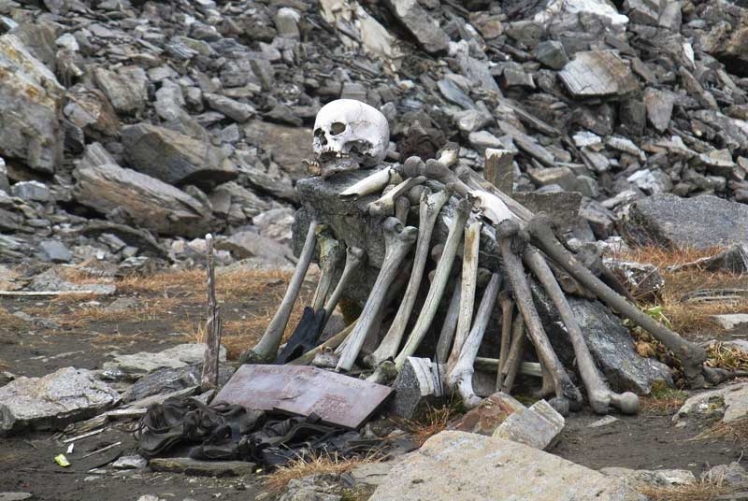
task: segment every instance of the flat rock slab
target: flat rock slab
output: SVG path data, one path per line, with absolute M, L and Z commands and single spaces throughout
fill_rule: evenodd
M 151 470 L 156 471 L 174 473 L 180 473 L 197 476 L 223 477 L 228 476 L 241 476 L 253 473 L 256 466 L 255 463 L 240 461 L 202 461 L 189 458 L 154 458 L 149 461 L 149 466 Z
M 748 225 L 738 223 L 748 221 L 748 205 L 726 200 L 710 195 L 705 195 L 684 199 L 671 194 L 658 194 L 638 201 L 631 206 L 625 232 L 627 241 L 635 245 L 660 245 L 672 248 L 692 248 L 703 249 L 740 243 L 748 243 Z
M 565 65 L 558 75 L 572 96 L 580 98 L 587 98 L 609 96 L 621 96 L 638 90 L 639 86 L 628 64 L 620 57 L 616 51 L 608 50 L 596 50 L 590 51 L 577 52 L 573 60 Z
M 694 418 L 699 419 L 710 419 L 721 416 L 722 423 L 730 423 L 745 418 L 748 414 L 748 383 L 738 383 L 714 390 L 700 393 L 688 399 L 673 418 L 676 423 Z
M 748 314 L 724 314 L 718 315 L 711 316 L 723 329 L 728 330 L 733 330 L 738 327 L 748 324 Z
M 481 401 L 479 405 L 467 412 L 454 426 L 454 430 L 480 434 L 488 436 L 493 435 L 496 430 L 509 416 L 518 411 L 523 411 L 526 409 L 524 405 L 509 395 L 501 392 L 497 392 Z
M 32 493 L 24 492 L 0 492 L 0 501 L 22 501 L 27 499 L 31 499 L 34 495 Z
M 533 447 L 542 450 L 546 450 L 554 445 L 565 425 L 565 419 L 544 400 L 540 400 L 527 409 L 518 409 L 499 425 L 492 437 L 506 439 Z
M 206 345 L 199 343 L 188 343 L 175 346 L 161 352 L 142 352 L 134 354 L 116 356 L 113 362 L 108 362 L 103 365 L 108 370 L 119 370 L 128 374 L 145 374 L 159 369 L 168 368 L 175 369 L 202 362 Z M 226 361 L 226 352 L 225 347 L 221 347 L 219 361 Z
M 456 431 L 445 431 L 429 439 L 422 448 L 408 456 L 392 469 L 386 481 L 375 492 L 369 501 L 449 501 L 458 499 L 462 501 L 502 500 L 543 501 L 642 501 L 646 499 L 622 481 L 533 448 L 506 440 Z
M 259 365 L 242 365 L 215 398 L 214 403 L 224 402 L 243 406 L 249 410 L 278 410 L 297 415 L 308 416 L 313 413 L 319 416 L 323 422 L 353 429 L 360 427 L 379 407 L 393 391 L 389 387 L 307 366 Z
M 53 373 L 40 378 L 21 377 L 0 388 L 0 433 L 29 428 L 39 429 L 60 428 L 71 422 L 93 416 L 115 404 L 119 399 L 119 393 L 97 378 L 94 372 L 88 370 L 69 367 L 60 369 Z

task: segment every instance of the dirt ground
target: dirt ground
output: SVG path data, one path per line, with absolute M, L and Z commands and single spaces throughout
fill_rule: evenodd
M 115 353 L 131 353 L 162 350 L 174 345 L 199 339 L 205 312 L 204 291 L 200 272 L 178 281 L 123 282 L 114 297 L 78 298 L 0 298 L 0 371 L 8 371 L 18 376 L 42 376 L 63 367 L 98 369 Z M 255 475 L 218 479 L 141 471 L 115 472 L 95 469 L 111 462 L 114 457 L 135 453 L 135 443 L 127 430 L 114 429 L 76 443 L 74 452 L 67 455 L 73 466 L 63 469 L 52 458 L 68 449 L 54 432 L 41 432 L 0 438 L 0 491 L 22 491 L 34 493 L 34 499 L 50 501 L 133 501 L 148 493 L 170 500 L 256 499 L 264 491 L 262 478 Z M 670 422 L 677 405 L 651 411 L 645 404 L 645 413 L 635 417 L 618 416 L 613 423 L 598 427 L 588 426 L 601 418 L 585 411 L 571 416 L 559 442 L 551 452 L 567 459 L 595 469 L 616 466 L 638 469 L 683 468 L 699 473 L 708 467 L 741 459 L 742 446 L 726 438 L 696 439 L 706 426 L 678 429 Z M 250 346 L 257 339 L 285 288 L 285 276 L 252 274 L 225 279 L 223 292 L 219 290 L 230 357 L 236 357 L 243 347 Z M 107 311 L 107 306 L 122 298 L 132 298 L 135 306 L 123 313 Z M 82 459 L 86 453 L 121 440 L 121 445 L 106 453 Z M 20 311 L 32 316 L 34 321 L 21 320 L 13 314 Z

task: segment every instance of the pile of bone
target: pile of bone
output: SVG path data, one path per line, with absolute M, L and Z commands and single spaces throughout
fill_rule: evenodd
M 297 334 L 313 339 L 309 349 L 296 363 L 308 362 L 322 349 L 334 349 L 334 369 L 350 373 L 358 362 L 370 371 L 369 380 L 379 382 L 391 380 L 422 344 L 442 300 L 448 301 L 446 318 L 433 357 L 446 368 L 445 384 L 458 392 L 469 408 L 481 400 L 474 391 L 472 379 L 476 357 L 493 310 L 499 303 L 502 317 L 501 349 L 497 373 L 497 388 L 510 392 L 520 364 L 525 339 L 529 337 L 543 371 L 543 392 L 562 413 L 580 406 L 583 398 L 554 352 L 534 303 L 527 269 L 550 297 L 569 334 L 590 405 L 598 413 L 607 413 L 611 405 L 626 413 L 637 413 L 639 399 L 632 393 L 615 394 L 607 386 L 596 367 L 554 269 L 562 270 L 608 305 L 651 333 L 680 359 L 686 379 L 693 388 L 716 382 L 729 375 L 704 366 L 705 351 L 646 315 L 585 266 L 557 238 L 546 215 L 532 213 L 467 166 L 457 167 L 457 146 L 449 143 L 434 160 L 410 157 L 401 165 L 380 167 L 340 193 L 341 197 L 357 199 L 383 191 L 383 195 L 366 206 L 363 217 L 380 218 L 385 242 L 385 256 L 378 276 L 357 321 L 319 347 L 311 347 L 335 308 L 355 269 L 362 263 L 363 250 L 349 244 L 345 253 L 342 243 L 314 221 L 310 224 L 296 271 L 280 307 L 259 344 L 244 354 L 244 362 L 276 360 L 287 321 L 318 242 L 322 272 L 310 311 L 320 312 L 311 336 L 302 322 L 288 345 L 298 342 Z M 376 109 L 357 102 L 331 102 L 319 113 L 315 130 L 315 168 L 327 175 L 382 163 L 388 130 L 372 124 L 387 124 Z M 422 281 L 437 217 L 453 196 L 457 200 L 426 298 L 411 330 L 406 333 Z M 399 292 L 397 283 L 412 251 L 413 261 L 399 308 L 384 338 L 374 352 L 360 360 L 362 347 L 379 327 L 381 309 Z M 479 271 L 480 236 L 484 227 L 500 252 L 502 264 L 488 270 L 490 277 L 474 315 Z M 461 280 L 451 298 L 444 297 L 460 244 L 463 248 Z M 407 226 L 408 205 L 399 201 L 418 196 L 418 227 Z M 336 286 L 331 288 L 345 254 L 345 265 Z

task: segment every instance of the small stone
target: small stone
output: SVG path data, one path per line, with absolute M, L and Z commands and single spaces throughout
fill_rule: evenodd
M 393 384 L 393 389 L 395 394 L 392 404 L 392 411 L 395 415 L 407 419 L 412 419 L 424 410 L 426 406 L 432 403 L 441 396 L 439 379 L 436 366 L 428 359 L 424 358 L 408 357 Z
M 536 185 L 540 187 L 552 185 L 558 185 L 566 191 L 573 191 L 576 186 L 576 177 L 571 169 L 567 167 L 549 167 L 551 168 L 539 169 L 535 169 L 528 172 L 529 176 Z
M 22 181 L 11 186 L 11 191 L 12 195 L 24 200 L 42 202 L 49 202 L 51 199 L 51 193 L 49 188 L 44 184 L 37 181 Z
M 719 326 L 723 329 L 730 331 L 734 330 L 738 327 L 748 324 L 748 314 L 739 314 L 727 314 L 715 315 L 711 317 L 719 324 Z
M 542 450 L 548 449 L 554 445 L 565 425 L 565 420 L 546 400 L 540 400 L 527 409 L 518 409 L 505 420 L 494 432 L 493 437 L 506 439 L 533 447 Z
M 515 412 L 521 410 L 525 410 L 525 406 L 509 395 L 499 392 L 486 398 L 460 418 L 458 422 L 452 428 L 456 430 L 489 436 L 493 435 L 497 428 L 511 415 Z
M 136 455 L 134 456 L 123 456 L 118 459 L 111 465 L 113 469 L 123 470 L 140 469 L 144 469 L 148 465 L 148 461 L 140 455 Z
M 558 41 L 545 41 L 539 44 L 534 51 L 535 57 L 538 61 L 552 69 L 556 70 L 560 70 L 570 61 L 562 43 Z
M 487 148 L 498 149 L 503 149 L 503 144 L 499 138 L 487 131 L 470 132 L 468 139 L 471 145 L 479 154 L 483 154 Z
M 614 423 L 618 421 L 617 417 L 611 416 L 607 416 L 605 417 L 600 419 L 592 423 L 587 426 L 589 428 L 596 428 L 609 425 Z
M 598 50 L 575 53 L 573 60 L 565 65 L 558 75 L 572 96 L 581 98 L 615 96 L 622 96 L 638 90 L 639 86 L 628 64 L 624 62 L 616 52 L 611 50 Z
M 23 492 L 0 492 L 0 501 L 21 501 L 33 498 L 33 493 Z
M 203 96 L 208 105 L 213 109 L 240 123 L 247 122 L 250 118 L 256 114 L 256 109 L 252 106 L 218 94 L 204 93 Z
M 38 247 L 43 259 L 50 262 L 57 263 L 64 263 L 72 261 L 73 256 L 72 252 L 61 242 L 56 240 L 41 241 Z

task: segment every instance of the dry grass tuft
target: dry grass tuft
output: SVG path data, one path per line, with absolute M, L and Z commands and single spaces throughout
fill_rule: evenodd
M 458 399 L 454 398 L 441 407 L 433 407 L 429 405 L 421 416 L 414 420 L 396 419 L 392 419 L 395 423 L 406 432 L 413 435 L 415 441 L 420 448 L 429 438 L 447 429 L 451 421 L 460 415 L 464 413 L 459 404 Z
M 706 348 L 707 354 L 707 365 L 711 367 L 718 367 L 724 369 L 738 371 L 744 371 L 748 370 L 748 355 L 743 351 L 734 346 L 727 345 L 722 342 L 718 341 L 711 344 Z
M 649 486 L 640 488 L 640 492 L 646 496 L 652 501 L 712 501 L 716 499 L 721 495 L 726 493 L 730 490 L 720 484 L 722 482 L 715 482 L 702 481 L 691 485 L 684 485 L 665 487 L 659 487 Z
M 681 407 L 688 397 L 688 395 L 686 391 L 671 388 L 661 381 L 657 381 L 652 387 L 651 392 L 649 397 L 640 398 L 641 413 L 648 415 L 672 415 Z
M 702 440 L 725 439 L 732 440 L 734 444 L 742 449 L 748 448 L 748 418 L 742 418 L 728 423 L 724 422 L 720 422 L 713 427 L 703 432 L 696 437 L 696 440 Z
M 288 465 L 280 467 L 272 473 L 268 475 L 266 482 L 267 488 L 274 493 L 279 493 L 284 492 L 291 481 L 303 478 L 312 475 L 326 474 L 333 475 L 338 475 L 349 472 L 356 467 L 363 464 L 382 461 L 383 457 L 374 455 L 360 458 L 356 458 L 344 459 L 336 456 L 324 455 L 317 455 L 305 458 L 300 457 L 291 461 Z
M 722 272 L 709 272 L 695 267 L 674 272 L 668 271 L 668 267 L 686 264 L 701 258 L 713 256 L 722 249 L 716 248 L 703 250 L 695 249 L 686 249 L 674 250 L 655 247 L 640 247 L 614 256 L 619 259 L 656 265 L 666 282 L 656 303 L 640 305 L 645 309 L 660 307 L 662 314 L 670 323 L 672 329 L 682 334 L 701 333 L 705 332 L 718 333 L 722 329 L 710 318 L 714 315 L 733 313 L 748 313 L 748 298 L 729 301 L 701 302 L 686 302 L 682 299 L 689 293 L 711 289 L 740 288 L 748 288 L 748 277 Z

